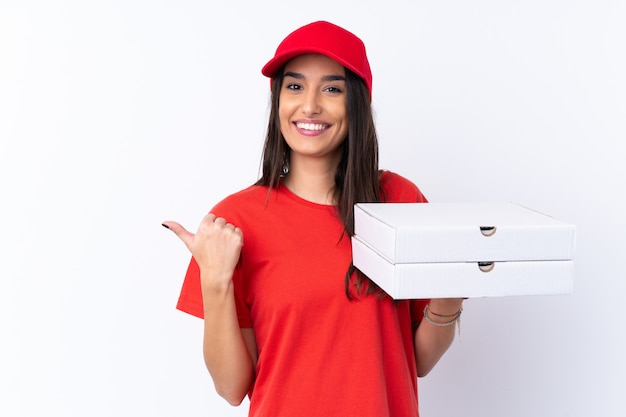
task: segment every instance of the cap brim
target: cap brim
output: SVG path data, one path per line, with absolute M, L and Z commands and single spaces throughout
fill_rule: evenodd
M 358 72 L 347 63 L 339 57 L 333 55 L 324 50 L 313 48 L 307 48 L 305 49 L 301 49 L 289 51 L 285 51 L 281 54 L 277 55 L 269 61 L 266 64 L 262 69 L 262 74 L 267 77 L 273 78 L 275 76 L 282 66 L 292 59 L 298 56 L 308 54 L 318 54 L 323 55 L 339 63 L 343 66 L 348 68 L 354 72 Z

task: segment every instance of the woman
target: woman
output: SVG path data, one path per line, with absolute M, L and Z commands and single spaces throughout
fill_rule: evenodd
M 354 230 L 353 207 L 356 202 L 427 202 L 416 185 L 396 174 L 378 169 L 377 140 L 371 110 L 372 77 L 363 42 L 355 35 L 331 23 L 320 21 L 301 27 L 286 37 L 261 72 L 271 78 L 272 106 L 264 149 L 262 177 L 256 184 L 224 199 L 203 219 L 195 235 L 173 221 L 163 223 L 183 240 L 192 255 L 177 308 L 204 319 L 204 357 L 218 393 L 235 406 L 249 394 L 251 416 L 418 416 L 417 377 L 428 373 L 451 344 L 461 309 L 461 299 L 405 300 L 396 302 L 384 294 L 370 280 L 352 267 L 350 238 Z

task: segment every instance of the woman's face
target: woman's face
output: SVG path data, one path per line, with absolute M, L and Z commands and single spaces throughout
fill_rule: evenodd
M 338 163 L 341 154 L 339 147 L 346 137 L 348 130 L 345 71 L 342 65 L 325 56 L 311 54 L 298 56 L 286 64 L 279 102 L 279 115 L 281 131 L 291 151 L 291 159 L 292 167 L 298 158 L 325 158 Z

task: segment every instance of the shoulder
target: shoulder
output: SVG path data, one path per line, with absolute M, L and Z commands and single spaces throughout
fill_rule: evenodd
M 262 207 L 267 202 L 269 189 L 267 188 L 269 187 L 253 185 L 229 195 L 220 201 L 212 208 L 211 212 L 219 217 L 224 217 L 228 219 L 234 216 L 240 215 L 249 210 L 255 210 L 259 207 Z
M 412 181 L 396 173 L 382 169 L 380 179 L 381 197 L 384 202 L 427 202 L 427 200 L 418 187 Z

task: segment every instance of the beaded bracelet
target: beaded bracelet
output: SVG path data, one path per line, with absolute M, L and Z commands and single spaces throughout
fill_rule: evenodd
M 424 309 L 424 317 L 428 322 L 437 327 L 447 327 L 453 325 L 458 322 L 458 333 L 460 338 L 460 331 L 461 333 L 460 322 L 461 314 L 463 310 L 462 307 L 455 313 L 451 315 L 446 315 L 438 314 L 429 309 L 429 304 L 427 304 Z M 455 317 L 451 320 L 446 322 L 440 323 L 433 320 L 429 317 L 429 312 L 438 317 L 445 317 L 443 318 Z

